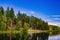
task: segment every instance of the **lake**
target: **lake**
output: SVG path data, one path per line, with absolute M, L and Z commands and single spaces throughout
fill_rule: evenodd
M 32 34 L 22 33 L 24 34 L 10 34 L 12 35 L 6 34 L 0 34 L 0 40 L 60 40 L 60 35 L 57 35 L 49 36 L 49 33 L 44 33 Z

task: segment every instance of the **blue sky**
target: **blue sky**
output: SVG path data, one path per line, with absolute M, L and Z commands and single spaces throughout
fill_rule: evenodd
M 20 9 L 21 14 L 22 13 L 25 13 L 30 16 L 31 15 L 36 16 L 34 17 L 42 18 L 42 20 L 47 21 L 49 25 L 50 24 L 60 26 L 59 23 L 60 25 L 60 0 L 0 0 L 0 6 L 4 6 L 3 7 L 6 11 L 6 9 L 9 5 L 10 8 L 13 7 L 15 12 L 15 16 Z

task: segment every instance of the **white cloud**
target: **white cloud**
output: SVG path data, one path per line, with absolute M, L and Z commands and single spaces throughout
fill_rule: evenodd
M 60 20 L 60 15 L 53 15 L 50 17 L 54 20 L 58 20 L 56 21 Z
M 52 18 L 55 20 L 60 20 L 60 18 Z
M 19 11 L 22 13 L 26 13 L 26 11 Z
M 60 27 L 60 22 L 48 22 L 49 25 L 55 25 Z
M 29 16 L 34 15 L 36 13 L 34 11 L 26 10 L 20 10 L 21 13 L 24 13 L 28 15 Z
M 31 15 L 34 15 L 35 12 L 31 11 L 30 10 Z

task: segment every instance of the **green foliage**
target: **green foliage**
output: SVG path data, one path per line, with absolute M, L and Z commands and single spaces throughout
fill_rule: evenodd
M 4 15 L 4 10 L 2 6 L 0 8 L 0 15 Z
M 16 28 L 18 31 L 21 27 L 22 29 L 22 25 L 21 21 L 17 21 L 19 22 L 16 22 Z
M 15 17 L 13 8 L 11 8 L 10 13 L 10 17 L 13 21 L 14 20 L 14 16 Z
M 52 34 L 60 34 L 60 28 L 58 26 L 50 25 L 49 26 L 49 30 L 51 33 Z
M 24 22 L 24 31 L 27 31 L 28 30 L 30 25 L 28 23 Z
M 23 17 L 21 13 L 19 12 L 21 11 L 18 11 L 17 18 L 18 22 L 20 19 L 21 21 Z
M 0 30 L 6 30 L 6 17 L 2 15 L 0 17 Z
M 15 29 L 20 30 L 21 28 L 25 29 L 22 31 L 27 31 L 29 28 L 41 30 L 47 30 L 52 31 L 53 30 L 57 32 L 60 32 L 59 30 L 60 28 L 56 26 L 49 26 L 47 22 L 43 21 L 40 17 L 40 19 L 36 17 L 32 16 L 28 16 L 24 13 L 20 13 L 20 12 L 19 10 L 16 16 L 15 16 L 13 8 L 9 9 L 9 7 L 6 7 L 8 8 L 4 11 L 3 7 L 0 7 L 0 30 L 9 30 L 9 28 L 13 29 L 14 31 Z M 10 26 L 11 22 L 12 20 L 12 28 L 10 27 L 11 25 Z M 54 27 L 55 27 L 55 28 L 54 29 Z

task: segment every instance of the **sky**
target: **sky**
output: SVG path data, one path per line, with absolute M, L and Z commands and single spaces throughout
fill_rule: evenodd
M 9 5 L 10 8 L 13 7 L 15 15 L 16 15 L 19 10 L 20 10 L 21 13 L 24 13 L 28 15 L 29 16 L 33 15 L 34 16 L 38 18 L 40 18 L 45 21 L 47 21 L 49 25 L 56 25 L 60 27 L 60 0 L 0 0 L 0 6 L 4 6 L 3 7 L 5 11 Z

